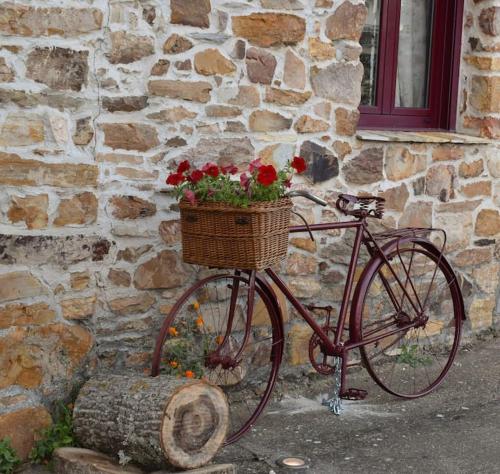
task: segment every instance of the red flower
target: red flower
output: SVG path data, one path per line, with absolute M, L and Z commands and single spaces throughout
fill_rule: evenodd
M 305 160 L 301 157 L 299 156 L 295 156 L 292 161 L 291 166 L 291 167 L 295 169 L 298 174 L 299 174 L 305 171 L 307 167 Z
M 277 173 L 273 165 L 262 165 L 258 170 L 257 181 L 264 186 L 268 186 L 275 182 L 278 178 Z
M 170 185 L 176 186 L 184 182 L 185 178 L 182 174 L 178 173 L 171 173 L 167 178 L 166 183 Z
M 219 174 L 219 169 L 216 163 L 210 162 L 209 162 L 202 167 L 202 171 L 206 174 L 210 176 L 216 178 Z
M 230 165 L 224 166 L 221 169 L 223 174 L 229 174 L 233 175 L 237 173 L 238 172 L 238 168 L 235 165 L 231 164 Z
M 202 179 L 204 175 L 202 171 L 197 169 L 196 169 L 194 170 L 193 170 L 187 179 L 192 183 L 197 183 Z
M 189 160 L 183 160 L 179 165 L 177 169 L 177 173 L 182 174 L 190 169 L 190 165 L 188 161 Z

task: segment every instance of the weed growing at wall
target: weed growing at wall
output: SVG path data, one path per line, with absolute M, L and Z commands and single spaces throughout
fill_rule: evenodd
M 76 443 L 73 432 L 73 425 L 72 412 L 69 406 L 60 403 L 56 410 L 56 420 L 53 425 L 39 432 L 40 439 L 36 442 L 29 456 L 30 461 L 41 464 L 50 464 L 54 450 L 61 447 L 75 446 Z
M 0 442 L 0 472 L 6 474 L 10 474 L 14 472 L 14 470 L 21 462 L 15 450 L 11 445 L 10 438 L 3 438 Z

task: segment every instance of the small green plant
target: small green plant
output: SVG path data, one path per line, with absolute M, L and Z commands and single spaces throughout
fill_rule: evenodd
M 401 352 L 398 357 L 397 362 L 403 364 L 408 364 L 410 367 L 415 368 L 420 365 L 427 366 L 432 364 L 432 359 L 428 356 L 418 354 L 418 345 L 401 345 Z
M 72 413 L 70 407 L 61 403 L 57 406 L 56 413 L 56 421 L 49 427 L 39 432 L 40 439 L 36 442 L 29 456 L 30 461 L 41 464 L 50 464 L 54 450 L 60 447 L 75 446 L 76 444 L 73 432 Z
M 0 442 L 0 473 L 11 474 L 15 471 L 14 470 L 21 462 L 16 452 L 12 446 L 10 438 L 3 438 Z

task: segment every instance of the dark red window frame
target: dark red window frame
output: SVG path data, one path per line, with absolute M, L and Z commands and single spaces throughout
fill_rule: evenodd
M 431 48 L 431 58 L 429 70 L 428 108 L 407 108 L 395 107 L 396 81 L 401 0 L 383 0 L 381 13 L 378 66 L 378 77 L 376 95 L 376 106 L 360 106 L 361 116 L 358 128 L 373 129 L 430 129 L 455 130 L 455 125 L 458 95 L 460 51 L 464 4 L 464 0 L 436 0 L 434 15 Z

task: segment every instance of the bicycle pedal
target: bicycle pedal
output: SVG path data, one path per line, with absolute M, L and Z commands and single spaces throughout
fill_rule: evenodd
M 339 396 L 343 399 L 352 400 L 364 400 L 366 397 L 368 393 L 366 390 L 359 389 L 353 388 L 349 388 L 343 393 Z

